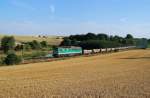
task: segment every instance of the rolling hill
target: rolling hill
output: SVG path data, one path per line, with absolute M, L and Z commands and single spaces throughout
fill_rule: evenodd
M 49 62 L 31 64 L 14 66 L 4 67 L 0 67 L 0 98 L 53 98 L 53 96 L 57 96 L 56 98 L 63 98 L 59 96 L 63 96 L 65 98 L 104 98 L 150 98 L 150 61 L 149 63 L 150 57 L 150 50 L 132 50 L 128 51 L 120 52 L 110 54 L 87 57 L 72 58 L 65 60 Z

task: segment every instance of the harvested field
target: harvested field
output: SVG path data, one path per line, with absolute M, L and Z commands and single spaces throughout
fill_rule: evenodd
M 150 50 L 131 50 L 127 51 L 109 54 L 95 56 L 87 57 L 72 58 L 67 60 L 55 61 L 51 62 L 31 64 L 6 67 L 0 67 L 0 98 L 63 98 L 76 98 L 78 95 L 78 98 L 88 97 L 91 98 L 150 98 Z
M 15 35 L 14 38 L 15 38 L 17 42 L 27 42 L 31 41 L 36 40 L 40 42 L 42 41 L 46 41 L 49 43 L 47 44 L 54 45 L 58 45 L 62 42 L 63 38 L 59 38 L 56 36 L 49 36 L 46 38 L 42 38 L 41 36 L 41 38 L 34 36 L 19 36 Z M 0 35 L 0 41 L 4 36 L 5 35 Z M 10 36 L 12 35 L 7 35 Z

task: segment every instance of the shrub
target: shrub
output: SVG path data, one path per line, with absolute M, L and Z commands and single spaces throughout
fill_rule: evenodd
M 41 46 L 43 47 L 47 47 L 48 45 L 46 41 L 42 41 L 41 43 L 40 41 Z
M 37 50 L 41 49 L 41 45 L 38 41 L 34 40 L 31 42 L 29 42 L 29 46 L 30 45 L 32 49 Z
M 19 51 L 23 49 L 23 45 L 18 45 L 15 47 L 15 51 Z
M 4 58 L 4 63 L 7 65 L 13 65 L 18 64 L 22 61 L 21 57 L 18 56 L 14 53 L 10 53 L 10 55 L 9 53 L 5 59 Z
M 29 43 L 28 43 L 24 45 L 24 50 L 26 51 L 30 51 L 32 49 Z

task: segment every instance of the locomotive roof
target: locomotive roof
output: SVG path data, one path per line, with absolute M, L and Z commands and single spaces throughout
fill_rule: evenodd
M 59 47 L 56 48 L 80 48 L 82 47 L 70 46 L 61 46 Z

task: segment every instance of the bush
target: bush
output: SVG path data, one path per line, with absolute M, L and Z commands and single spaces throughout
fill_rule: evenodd
M 13 65 L 18 64 L 22 61 L 21 57 L 18 56 L 14 53 L 10 53 L 10 55 L 9 53 L 5 59 L 4 58 L 4 63 L 7 65 Z
M 32 49 L 29 43 L 28 43 L 24 45 L 24 50 L 26 51 L 30 51 Z
M 34 40 L 31 42 L 29 42 L 29 46 L 30 45 L 32 49 L 37 50 L 41 49 L 41 45 L 38 41 Z
M 15 47 L 15 51 L 19 51 L 23 49 L 23 45 L 18 45 Z
M 43 47 L 47 47 L 48 45 L 46 41 L 42 41 L 41 43 L 40 41 L 41 46 Z

